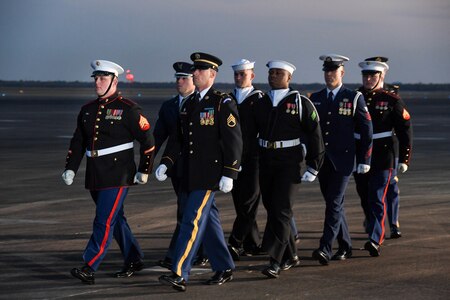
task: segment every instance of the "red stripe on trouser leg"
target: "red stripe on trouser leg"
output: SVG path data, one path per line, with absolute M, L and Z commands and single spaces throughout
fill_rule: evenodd
M 385 228 L 386 210 L 386 197 L 392 174 L 392 170 L 390 170 L 388 180 L 384 189 L 383 198 L 382 196 L 383 211 L 383 215 L 381 223 L 381 230 L 382 228 L 379 244 L 380 245 L 383 243 L 385 235 Z
M 123 190 L 122 186 L 119 190 L 118 194 L 115 199 L 113 207 L 109 215 L 106 223 L 104 236 L 101 244 L 100 249 L 96 256 L 89 261 L 88 264 L 90 266 L 102 255 L 105 250 L 105 246 L 107 242 L 110 231 L 110 229 L 111 221 L 114 215 L 117 208 L 118 204 L 120 201 Z

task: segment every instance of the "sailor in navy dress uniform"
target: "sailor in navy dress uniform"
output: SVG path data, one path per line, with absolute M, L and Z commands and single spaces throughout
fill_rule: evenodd
M 154 148 L 154 140 L 150 130 L 150 125 L 138 104 L 120 95 L 117 91 L 118 75 L 124 72 L 122 67 L 112 62 L 103 60 L 92 61 L 93 72 L 98 98 L 88 103 L 82 107 L 77 119 L 77 126 L 71 141 L 62 178 L 67 185 L 71 185 L 84 155 L 86 155 L 87 163 L 85 182 L 85 187 L 89 190 L 96 205 L 96 214 L 93 226 L 93 232 L 83 255 L 84 265 L 81 269 L 76 268 L 72 269 L 71 274 L 85 283 L 93 284 L 95 280 L 94 274 L 103 259 L 114 236 L 119 245 L 125 261 L 125 267 L 114 275 L 118 277 L 127 277 L 143 268 L 143 253 L 128 224 L 124 214 L 123 206 L 129 187 L 135 184 L 145 184 L 152 167 Z M 137 169 L 134 158 L 134 139 L 140 143 L 140 161 Z
M 237 178 L 241 163 L 242 147 L 242 138 L 237 105 L 228 95 L 214 89 L 213 85 L 217 74 L 218 68 L 222 63 L 220 59 L 207 53 L 195 52 L 191 56 L 194 66 L 193 76 L 197 92 L 195 96 L 188 99 L 180 114 L 178 130 L 180 134 L 174 138 L 170 137 L 160 164 L 155 173 L 156 178 L 161 182 L 167 178 L 166 172 L 178 159 L 182 169 L 182 179 L 179 196 L 185 204 L 179 234 L 176 243 L 175 252 L 171 275 L 163 275 L 158 279 L 162 284 L 169 285 L 180 292 L 185 290 L 194 257 L 202 241 L 203 246 L 215 275 L 205 283 L 212 285 L 220 285 L 233 279 L 232 271 L 235 267 L 233 260 L 227 246 L 214 196 L 217 190 L 224 192 L 230 192 L 233 186 L 233 180 Z
M 155 124 L 153 134 L 155 138 L 155 157 L 164 143 L 170 136 L 176 134 L 179 114 L 186 100 L 195 93 L 195 87 L 193 83 L 192 64 L 185 62 L 176 62 L 172 65 L 175 71 L 176 87 L 178 95 L 164 102 L 161 107 L 158 114 L 158 118 Z M 170 269 L 172 264 L 173 253 L 175 250 L 175 244 L 179 229 L 179 223 L 181 222 L 183 206 L 181 203 L 178 203 L 179 198 L 177 196 L 177 224 L 171 239 L 168 250 L 164 259 L 158 261 L 158 265 Z M 172 169 L 173 173 L 169 174 L 174 191 L 178 195 L 181 174 L 177 170 L 177 164 Z M 206 257 L 202 254 L 202 247 L 200 247 L 198 256 L 194 264 L 199 264 L 204 265 L 207 261 Z
M 337 260 L 343 260 L 352 256 L 352 245 L 345 214 L 344 206 L 345 192 L 356 161 L 358 173 L 367 173 L 370 168 L 372 143 L 372 122 L 362 94 L 348 89 L 343 85 L 342 80 L 345 73 L 344 62 L 349 60 L 346 56 L 335 54 L 330 54 L 319 56 L 323 62 L 323 68 L 326 87 L 320 91 L 313 93 L 310 97 L 318 111 L 325 147 L 325 157 L 319 176 L 320 189 L 326 203 L 324 226 L 319 248 L 313 252 L 313 257 L 323 265 L 327 265 L 330 259 Z M 354 135 L 356 126 L 360 128 L 361 136 L 361 146 L 357 150 Z M 333 244 L 337 238 L 339 249 L 333 256 Z
M 232 98 L 236 100 L 241 123 L 241 127 L 243 143 L 243 149 L 241 161 L 241 165 L 242 169 L 233 184 L 232 196 L 236 212 L 236 216 L 228 242 L 228 246 L 231 254 L 234 260 L 239 260 L 242 255 L 260 254 L 260 235 L 256 220 L 257 211 L 260 199 L 258 155 L 258 142 L 256 136 L 256 129 L 253 120 L 252 111 L 255 103 L 265 95 L 262 91 L 254 88 L 252 82 L 255 76 L 254 71 L 255 62 L 252 62 L 246 59 L 242 59 L 231 66 L 234 73 L 235 88 L 231 94 Z
M 267 211 L 267 220 L 262 243 L 262 249 L 268 252 L 270 258 L 269 265 L 261 272 L 269 278 L 278 278 L 281 272 L 287 270 L 300 264 L 295 241 L 296 232 L 292 232 L 291 222 L 293 215 L 292 209 L 293 203 L 292 197 L 297 185 L 302 181 L 313 181 L 316 177 L 321 164 L 324 150 L 318 115 L 316 110 L 310 100 L 289 86 L 295 66 L 288 62 L 280 60 L 271 60 L 266 64 L 269 69 L 268 80 L 271 90 L 262 98 L 254 104 L 254 117 L 257 128 L 259 149 L 260 177 L 260 186 L 263 204 Z M 301 176 L 301 162 L 306 159 L 307 170 Z M 307 144 L 307 156 L 303 158 L 303 150 L 302 143 Z
M 399 238 L 403 235 L 400 230 L 399 217 L 399 196 L 398 175 L 397 171 L 398 163 L 398 140 L 394 131 L 393 136 L 393 145 L 395 156 L 395 162 L 394 167 L 392 170 L 392 178 L 389 185 L 386 196 L 387 219 L 390 226 L 390 232 L 391 230 L 390 238 Z M 367 188 L 368 188 L 367 181 L 357 180 L 356 188 L 361 200 L 361 205 L 363 209 L 365 216 L 364 226 L 366 230 L 368 234 L 368 221 L 370 212 L 370 208 L 368 203 L 367 194 L 368 193 Z M 385 91 L 398 95 L 399 85 L 388 84 L 384 82 L 384 78 L 379 78 L 382 79 L 381 86 Z M 387 63 L 388 59 L 387 57 L 378 56 L 365 59 L 365 61 L 379 61 Z
M 372 117 L 374 129 L 373 138 L 374 139 L 372 161 L 370 172 L 364 176 L 358 175 L 355 176 L 355 182 L 359 185 L 367 185 L 367 194 L 363 196 L 360 192 L 360 197 L 366 197 L 369 204 L 370 210 L 368 222 L 368 230 L 369 240 L 365 243 L 365 248 L 371 256 L 380 256 L 380 247 L 384 241 L 385 235 L 386 201 L 386 193 L 392 177 L 393 169 L 395 166 L 395 153 L 393 137 L 393 131 L 397 135 L 399 151 L 398 154 L 398 170 L 401 174 L 407 171 L 410 160 L 412 145 L 412 130 L 410 116 L 405 104 L 399 96 L 387 91 L 382 88 L 382 85 L 386 72 L 389 68 L 386 62 L 378 61 L 364 61 L 358 64 L 362 68 L 363 84 L 361 90 L 365 96 L 370 113 Z M 360 136 L 360 132 L 355 132 L 355 138 L 359 140 Z

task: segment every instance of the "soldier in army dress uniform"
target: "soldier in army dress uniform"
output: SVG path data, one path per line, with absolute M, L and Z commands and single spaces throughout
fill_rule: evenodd
M 239 116 L 235 101 L 225 94 L 218 91 L 213 88 L 214 81 L 219 67 L 222 63 L 220 59 L 207 53 L 195 52 L 191 56 L 194 66 L 194 83 L 197 89 L 196 95 L 188 100 L 180 113 L 178 130 L 179 134 L 175 138 L 170 137 L 160 164 L 155 173 L 156 178 L 161 181 L 167 178 L 166 172 L 178 159 L 182 172 L 179 197 L 185 198 L 180 201 L 185 204 L 179 233 L 176 243 L 174 258 L 171 275 L 164 275 L 159 277 L 159 281 L 163 284 L 168 285 L 179 291 L 185 291 L 194 256 L 203 241 L 203 246 L 212 268 L 215 273 L 206 283 L 210 285 L 220 285 L 232 280 L 233 276 L 232 272 L 235 267 L 232 257 L 228 250 L 214 197 L 217 190 L 224 192 L 230 192 L 233 186 L 233 180 L 237 178 L 241 163 L 242 147 L 242 139 Z
M 382 88 L 386 72 L 389 68 L 386 62 L 376 61 L 364 61 L 358 64 L 362 70 L 363 87 L 359 90 L 364 94 L 373 123 L 373 150 L 371 168 L 369 173 L 363 175 L 355 174 L 355 181 L 358 186 L 367 186 L 365 194 L 359 192 L 360 197 L 368 200 L 361 200 L 369 204 L 369 215 L 367 227 L 369 238 L 364 247 L 371 256 L 379 256 L 382 244 L 385 237 L 386 199 L 386 193 L 392 179 L 395 162 L 395 153 L 393 136 L 394 132 L 398 140 L 398 171 L 402 173 L 406 172 L 409 166 L 412 147 L 412 134 L 411 117 L 405 104 L 399 96 Z M 355 138 L 360 140 L 360 132 L 355 132 Z
M 71 270 L 71 274 L 85 283 L 92 284 L 96 281 L 94 273 L 98 268 L 106 253 L 113 237 L 118 242 L 125 261 L 125 267 L 114 275 L 118 277 L 129 277 L 135 272 L 143 269 L 143 254 L 137 241 L 134 237 L 124 215 L 123 206 L 129 187 L 135 184 L 145 184 L 152 168 L 154 149 L 154 140 L 150 130 L 150 126 L 139 105 L 132 101 L 123 97 L 117 93 L 118 75 L 124 72 L 122 67 L 112 62 L 103 60 L 92 61 L 93 74 L 98 98 L 83 106 L 77 118 L 77 126 L 71 141 L 62 178 L 67 185 L 71 185 L 84 155 L 86 155 L 87 162 L 85 186 L 90 192 L 96 206 L 96 215 L 94 221 L 93 232 L 83 255 L 84 264 L 83 268 L 75 268 Z M 133 140 L 140 142 L 140 161 L 137 169 L 135 163 Z

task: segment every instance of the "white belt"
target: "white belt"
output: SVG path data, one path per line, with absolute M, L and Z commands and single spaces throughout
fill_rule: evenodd
M 91 150 L 93 151 L 86 150 L 86 156 L 89 157 L 97 157 L 106 155 L 122 151 L 127 150 L 133 148 L 133 142 L 128 142 L 130 143 L 126 143 L 119 145 L 103 149 L 97 150 Z
M 389 131 L 385 132 L 377 133 L 373 134 L 372 139 L 379 139 L 389 137 L 393 136 L 392 135 L 392 131 Z M 360 134 L 356 133 L 354 133 L 354 137 L 355 139 L 359 139 L 361 138 Z
M 300 140 L 298 137 L 297 139 L 287 140 L 271 142 L 261 139 L 259 139 L 259 144 L 260 146 L 268 149 L 272 149 L 287 148 L 296 146 L 301 144 Z

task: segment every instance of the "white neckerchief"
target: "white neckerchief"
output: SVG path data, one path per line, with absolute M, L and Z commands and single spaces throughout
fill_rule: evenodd
M 338 92 L 342 86 L 342 82 L 338 87 L 332 90 L 329 89 L 327 86 L 327 98 L 331 90 L 332 93 L 333 93 L 333 100 L 334 100 Z
M 205 95 L 209 90 L 211 87 L 211 86 L 205 89 L 200 92 L 199 91 L 200 96 L 199 101 L 201 101 Z
M 279 102 L 288 94 L 289 90 L 289 88 L 285 89 L 270 90 L 269 95 L 272 101 L 273 107 L 274 107 L 278 106 Z
M 249 86 L 251 87 L 239 88 L 235 88 L 235 96 L 238 103 L 239 104 L 241 104 L 253 90 L 254 89 L 253 86 Z

